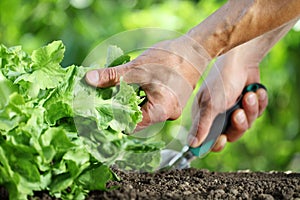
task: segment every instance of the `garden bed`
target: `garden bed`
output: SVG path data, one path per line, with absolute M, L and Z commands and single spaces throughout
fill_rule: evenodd
M 188 169 L 182 170 L 175 170 L 157 173 L 142 173 L 124 172 L 115 170 L 118 175 L 122 180 L 119 182 L 110 182 L 107 186 L 112 187 L 116 186 L 119 188 L 109 191 L 92 191 L 87 198 L 88 200 L 99 199 L 186 199 L 264 199 L 268 200 L 275 199 L 300 199 L 300 173 L 282 172 L 250 172 L 246 171 L 236 172 L 211 172 L 206 170 Z M 35 199 L 51 199 L 47 193 L 37 193 Z M 7 199 L 7 194 L 3 190 L 0 194 L 0 199 Z

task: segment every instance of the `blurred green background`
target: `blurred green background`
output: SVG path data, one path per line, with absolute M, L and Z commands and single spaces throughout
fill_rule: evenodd
M 62 40 L 66 46 L 67 50 L 62 65 L 67 66 L 73 64 L 81 65 L 85 57 L 96 45 L 110 37 L 123 31 L 139 28 L 152 27 L 167 29 L 173 31 L 184 33 L 204 19 L 221 6 L 226 1 L 214 0 L 206 1 L 150 0 L 25 0 L 0 0 L 0 42 L 7 46 L 22 45 L 25 50 L 29 52 L 54 40 Z M 260 170 L 266 171 L 273 170 L 287 170 L 300 171 L 300 135 L 299 130 L 300 96 L 298 87 L 300 83 L 299 53 L 300 49 L 300 25 L 298 22 L 284 39 L 279 42 L 261 64 L 261 72 L 262 82 L 268 87 L 269 97 L 269 105 L 263 116 L 258 119 L 250 130 L 237 142 L 230 144 L 220 153 L 211 153 L 203 159 L 194 161 L 193 166 L 199 168 L 206 168 L 213 171 Z M 182 117 L 175 121 L 165 123 L 161 135 L 155 135 L 154 139 L 162 139 L 176 143 L 176 140 L 171 139 L 178 130 L 187 130 L 191 124 L 189 104 Z

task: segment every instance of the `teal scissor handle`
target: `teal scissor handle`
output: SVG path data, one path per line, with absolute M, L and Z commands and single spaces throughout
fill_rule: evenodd
M 230 119 L 232 114 L 236 109 L 241 108 L 242 108 L 242 100 L 244 95 L 248 92 L 255 92 L 259 89 L 261 88 L 267 90 L 265 86 L 259 83 L 248 84 L 243 90 L 242 93 L 239 97 L 234 105 L 229 109 L 223 113 L 218 114 L 216 118 L 215 118 L 211 127 L 208 135 L 204 141 L 200 146 L 195 148 L 191 147 L 189 147 L 189 151 L 195 156 L 200 157 L 202 157 L 211 150 L 220 134 L 224 132 L 230 124 Z

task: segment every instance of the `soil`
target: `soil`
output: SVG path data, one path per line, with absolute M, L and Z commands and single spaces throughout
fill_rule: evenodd
M 108 187 L 113 187 L 118 186 L 118 188 L 110 191 L 91 191 L 87 200 L 101 199 L 126 199 L 130 200 L 139 199 L 190 199 L 188 200 L 199 199 L 259 199 L 263 200 L 282 199 L 289 199 L 300 200 L 300 173 L 282 172 L 249 172 L 245 171 L 239 172 L 210 172 L 206 170 L 191 169 L 175 170 L 157 173 L 139 173 L 115 171 L 122 180 L 119 182 L 112 182 L 108 183 Z M 37 193 L 35 199 L 52 199 L 45 193 Z M 7 199 L 7 194 L 2 188 L 0 191 L 0 199 Z

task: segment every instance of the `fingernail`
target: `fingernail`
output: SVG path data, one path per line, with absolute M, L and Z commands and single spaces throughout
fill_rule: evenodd
M 259 90 L 258 94 L 258 98 L 261 102 L 262 101 L 266 99 L 266 95 L 265 91 L 261 90 Z
M 218 138 L 216 143 L 215 144 L 213 148 L 213 150 L 217 152 L 222 150 L 226 144 L 227 140 L 226 136 L 222 134 L 221 134 L 219 138 Z
M 188 138 L 188 144 L 193 147 L 197 146 L 198 144 L 198 140 L 195 136 L 191 135 L 189 135 Z
M 92 84 L 97 85 L 99 81 L 99 75 L 97 71 L 95 70 L 87 72 L 86 77 L 87 81 Z
M 246 100 L 248 105 L 252 106 L 255 105 L 256 101 L 256 99 L 254 98 L 256 98 L 254 93 L 250 93 L 252 94 L 249 94 Z
M 243 111 L 239 111 L 236 115 L 235 118 L 236 122 L 238 122 L 240 124 L 244 123 L 246 121 L 246 117 Z

